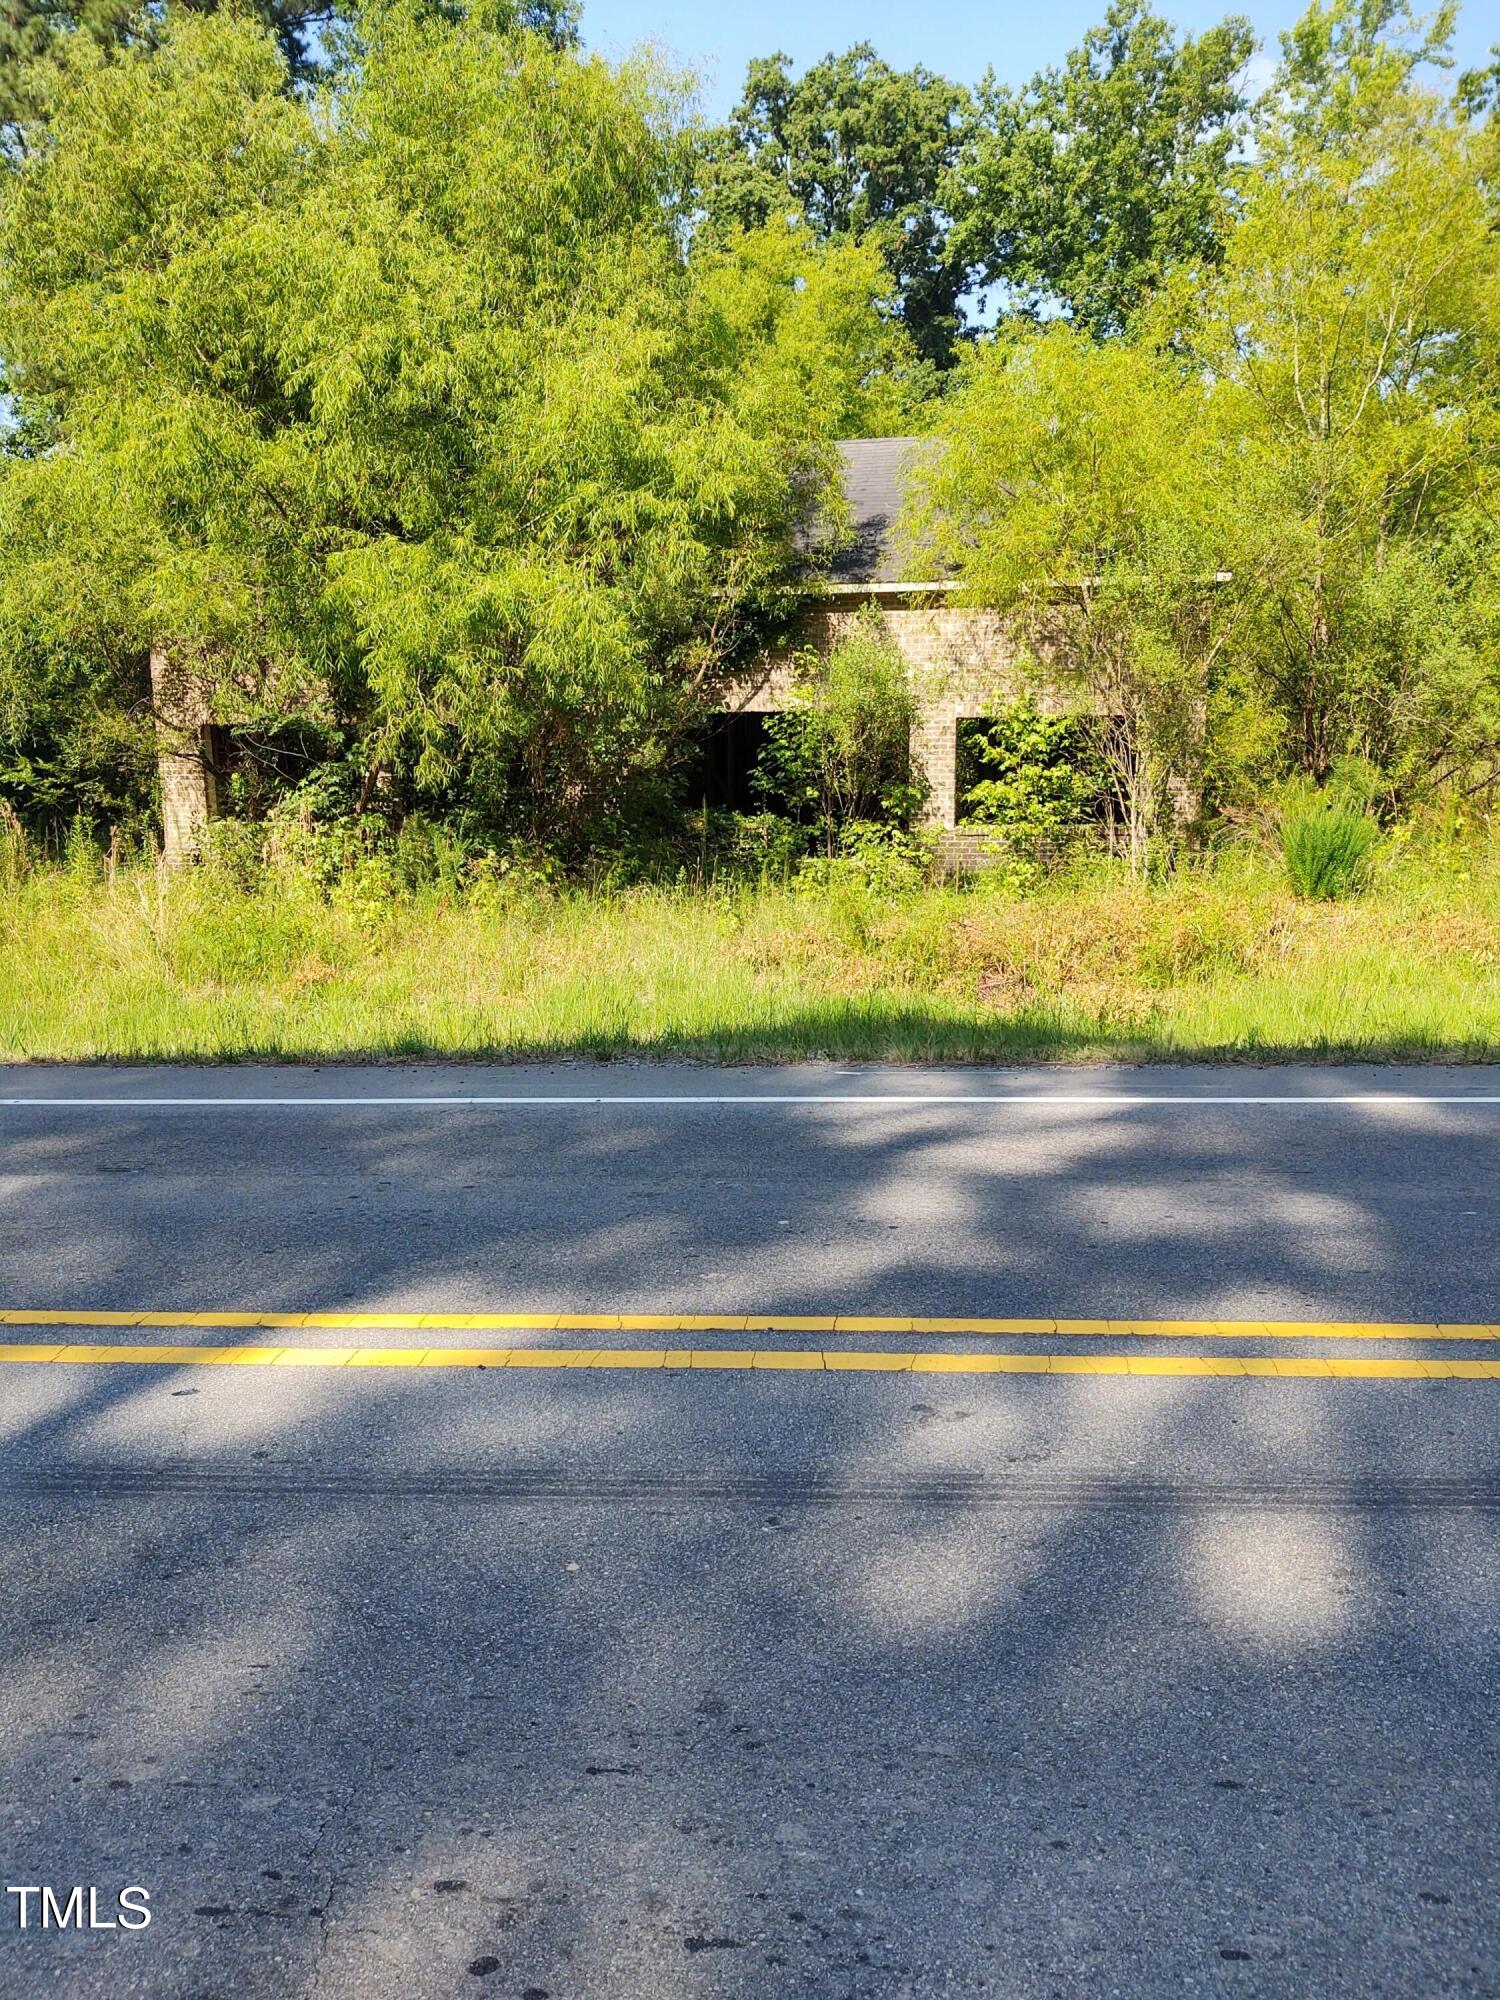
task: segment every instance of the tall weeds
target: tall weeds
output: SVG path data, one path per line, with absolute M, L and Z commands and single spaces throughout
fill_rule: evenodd
M 1308 900 L 1332 901 L 1361 889 L 1367 876 L 1369 856 L 1379 837 L 1378 825 L 1367 813 L 1347 806 L 1335 804 L 1305 806 L 1287 813 L 1282 822 L 1281 841 L 1288 878 L 1295 893 Z
M 947 1061 L 1098 1058 L 1500 1056 L 1500 842 L 1476 837 L 1460 847 L 1387 842 L 1359 900 L 1338 904 L 1291 893 L 1281 867 L 1248 849 L 1153 885 L 1114 864 L 1088 863 L 1020 895 L 1008 876 L 965 888 L 821 866 L 786 883 L 646 886 L 608 892 L 568 887 L 515 867 L 404 884 L 382 860 L 336 875 L 292 861 L 240 872 L 211 863 L 175 879 L 128 859 L 109 877 L 0 846 L 0 1055 L 5 1058 L 536 1057 L 572 1054 Z

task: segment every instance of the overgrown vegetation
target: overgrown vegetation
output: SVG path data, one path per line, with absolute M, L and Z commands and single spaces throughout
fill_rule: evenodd
M 1421 82 L 1422 65 L 1443 54 L 1452 13 L 1417 22 L 1392 0 L 1333 1 L 1303 15 L 1256 120 L 1256 156 L 1218 206 L 1213 252 L 1185 250 L 1133 287 L 1139 305 L 1105 312 L 1114 337 L 1085 309 L 1038 327 L 1014 321 L 969 354 L 938 422 L 944 449 L 927 459 L 913 529 L 950 559 L 974 603 L 1005 609 L 1041 680 L 1074 687 L 1080 708 L 1115 724 L 1100 736 L 1128 849 L 1137 864 L 1214 829 L 1252 823 L 1290 773 L 1323 787 L 1351 757 L 1374 771 L 1379 815 L 1399 820 L 1446 788 L 1489 799 L 1500 782 L 1500 236 L 1495 205 L 1498 129 Z
M 911 768 L 910 743 L 919 700 L 909 672 L 878 611 L 866 606 L 849 632 L 824 655 L 806 651 L 795 660 L 790 707 L 768 718 L 767 743 L 755 779 L 766 800 L 809 824 L 824 855 L 833 856 L 854 828 L 906 830 L 920 807 L 924 790 Z
M 1032 700 L 1021 699 L 995 718 L 960 724 L 959 780 L 963 818 L 996 828 L 1007 846 L 1055 853 L 1076 843 L 1097 827 L 1107 804 L 1108 770 L 1101 726 L 1090 718 L 1043 713 Z
M 526 29 L 518 14 L 450 17 L 396 0 L 363 18 L 329 102 L 294 94 L 274 39 L 241 16 L 170 13 L 161 34 L 109 56 L 75 35 L 36 76 L 46 104 L 19 165 L 0 179 L 0 357 L 21 421 L 0 450 L 0 732 L 56 765 L 77 760 L 78 684 L 103 694 L 153 647 L 181 668 L 216 721 L 253 735 L 296 723 L 337 732 L 365 791 L 579 852 L 610 828 L 651 814 L 673 743 L 715 706 L 800 599 L 802 525 L 814 505 L 832 519 L 832 441 L 900 402 L 905 337 L 877 308 L 889 279 L 873 245 L 819 242 L 783 217 L 683 254 L 689 167 L 677 83 L 645 59 L 614 66 Z M 35 818 L 43 801 L 18 785 L 15 807 Z
M 767 876 L 728 873 L 666 885 L 578 884 L 521 855 L 466 857 L 437 829 L 405 831 L 380 849 L 336 848 L 324 834 L 283 826 L 257 851 L 221 842 L 203 867 L 175 877 L 122 860 L 109 876 L 94 847 L 80 842 L 62 863 L 27 863 L 14 836 L 0 850 L 0 1057 L 25 1058 L 678 1056 L 734 1060 L 812 1057 L 948 1061 L 1069 1058 L 1500 1057 L 1500 846 L 1436 831 L 1390 840 L 1375 858 L 1368 892 L 1351 902 L 1309 902 L 1293 896 L 1271 843 L 1151 884 L 1116 863 L 1082 860 L 1020 896 L 1001 877 L 969 888 L 894 877 L 885 853 L 870 864 L 856 854 Z
M 1290 883 L 1299 896 L 1329 902 L 1362 887 L 1371 851 L 1379 837 L 1379 828 L 1368 814 L 1335 801 L 1301 805 L 1285 814 L 1280 833 Z
M 1146 1048 L 1473 1048 L 1492 1045 L 1493 820 L 1500 780 L 1500 67 L 1436 88 L 1455 16 L 1417 20 L 1403 0 L 1312 0 L 1258 102 L 1243 91 L 1251 32 L 1238 16 L 1188 38 L 1138 0 L 1117 0 L 1075 53 L 1019 90 L 893 70 L 864 44 L 796 76 L 782 55 L 754 65 L 728 124 L 706 131 L 660 62 L 589 54 L 568 0 L 371 0 L 364 6 L 21 6 L 0 29 L 0 826 L 10 844 L 6 986 L 13 1049 L 143 1050 L 153 1005 L 184 1048 L 383 1047 L 409 1017 L 414 1047 L 568 1047 L 566 1003 L 587 1046 L 721 1046 L 848 1051 Z M 1020 643 L 1023 675 L 967 733 L 963 810 L 1010 859 L 969 890 L 938 885 L 910 748 L 923 690 L 873 612 L 824 657 L 803 656 L 744 812 L 693 791 L 694 743 L 785 645 L 839 533 L 835 440 L 930 430 L 904 537 Z M 234 752 L 194 881 L 157 882 L 155 761 L 168 667 Z M 1116 967 L 1047 959 L 1070 903 L 1124 940 Z M 568 954 L 586 938 L 606 969 L 513 988 L 510 951 Z M 445 950 L 486 969 L 511 1014 L 431 985 Z M 140 993 L 81 973 L 67 925 Z M 1368 969 L 1414 938 L 1411 976 Z M 1445 902 L 1462 851 L 1478 888 Z

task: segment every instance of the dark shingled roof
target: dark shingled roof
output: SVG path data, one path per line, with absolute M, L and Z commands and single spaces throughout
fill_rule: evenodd
M 907 574 L 896 539 L 907 476 L 913 464 L 933 451 L 933 439 L 918 437 L 841 441 L 838 447 L 842 461 L 842 481 L 853 530 L 853 540 L 833 557 L 828 580 L 837 585 L 928 581 Z

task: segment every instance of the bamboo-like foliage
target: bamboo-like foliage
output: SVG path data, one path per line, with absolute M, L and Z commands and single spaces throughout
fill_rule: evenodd
M 1248 815 L 1289 770 L 1322 784 L 1351 756 L 1374 768 L 1381 810 L 1399 810 L 1445 782 L 1477 795 L 1500 780 L 1500 512 L 1500 241 L 1495 204 L 1498 132 L 1420 85 L 1417 64 L 1440 49 L 1452 19 L 1419 33 L 1394 0 L 1334 0 L 1313 6 L 1286 40 L 1282 67 L 1260 114 L 1257 162 L 1244 178 L 1242 210 L 1214 269 L 1180 268 L 1126 337 L 1099 343 L 1073 321 L 1007 332 L 975 353 L 941 424 L 945 444 L 916 499 L 912 527 L 952 562 L 972 600 L 1003 607 L 1049 676 L 1076 684 L 1083 705 L 1110 719 L 1115 789 L 1134 858 L 1191 811 Z
M 372 14 L 333 94 L 298 99 L 272 37 L 243 19 L 182 15 L 157 47 L 106 58 L 80 43 L 52 73 L 39 143 L 0 194 L 0 352 L 30 440 L 0 470 L 0 654 L 13 662 L 90 649 L 101 661 L 160 641 L 195 661 L 225 719 L 322 714 L 356 731 L 369 764 L 533 828 L 581 827 L 629 789 L 794 603 L 800 524 L 831 478 L 831 439 L 862 424 L 904 366 L 903 335 L 874 309 L 888 282 L 873 247 L 824 248 L 780 225 L 686 255 L 682 190 L 690 177 L 678 84 L 648 61 L 613 65 L 514 27 L 440 18 L 399 4 Z

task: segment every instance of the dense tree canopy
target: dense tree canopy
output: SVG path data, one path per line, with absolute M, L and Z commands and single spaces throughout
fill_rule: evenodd
M 1145 832 L 1170 824 L 1176 792 L 1233 812 L 1294 769 L 1320 784 L 1352 758 L 1393 806 L 1449 780 L 1484 789 L 1500 776 L 1500 596 L 1495 587 L 1500 459 L 1500 234 L 1496 227 L 1497 133 L 1419 83 L 1418 63 L 1441 49 L 1447 21 L 1423 28 L 1392 0 L 1319 0 L 1292 31 L 1260 124 L 1259 153 L 1214 275 L 1180 269 L 1125 337 L 1093 341 L 1086 316 L 1029 333 L 1013 328 L 975 353 L 941 423 L 946 446 L 921 496 L 921 529 L 949 555 L 975 599 L 1009 609 L 1051 675 L 1075 675 L 1096 712 L 1124 720 L 1123 789 Z
M 1099 335 L 1118 333 L 1172 268 L 1216 264 L 1230 223 L 1239 152 L 1249 125 L 1241 74 L 1256 44 L 1248 21 L 1233 15 L 1198 37 L 1181 36 L 1142 0 L 1113 0 L 1105 19 L 1058 68 L 1044 70 L 1019 90 L 985 79 L 977 96 L 921 68 L 896 73 L 865 44 L 814 65 L 796 80 L 783 54 L 750 64 L 743 95 L 728 123 L 711 134 L 700 196 L 710 225 L 794 211 L 826 240 L 876 235 L 898 283 L 902 312 L 920 353 L 941 369 L 954 362 L 965 294 L 977 286 L 994 288 L 1002 313 L 1064 312 Z
M 225 718 L 330 712 L 358 731 L 365 757 L 435 795 L 461 778 L 469 805 L 554 829 L 644 773 L 791 603 L 801 523 L 829 477 L 832 437 L 872 422 L 906 358 L 899 329 L 875 305 L 888 281 L 873 247 L 820 244 L 783 220 L 682 254 L 684 154 L 673 89 L 647 65 L 613 66 L 526 34 L 394 8 L 378 17 L 331 113 L 291 96 L 275 39 L 247 21 L 181 15 L 159 43 L 109 58 L 79 41 L 51 79 L 44 138 L 6 189 L 0 217 L 0 350 L 28 429 L 0 481 L 0 674 L 20 663 L 83 647 L 103 662 L 164 643 L 214 681 Z
M 0 135 L 15 137 L 41 110 L 33 66 L 67 47 L 77 35 L 103 48 L 156 41 L 173 11 L 213 12 L 220 0 L 4 0 L 0 7 Z M 247 13 L 274 31 L 291 83 L 306 82 L 322 73 L 359 12 L 369 15 L 379 6 L 358 9 L 347 0 L 235 0 L 234 11 Z M 500 0 L 479 12 L 492 24 L 530 28 L 559 49 L 577 41 L 578 0 Z M 467 0 L 429 0 L 435 11 L 456 18 L 468 10 Z
M 0 129 L 33 118 L 38 108 L 36 89 L 28 73 L 32 64 L 63 49 L 78 35 L 102 47 L 155 38 L 163 26 L 166 11 L 160 6 L 142 7 L 137 0 L 5 0 L 0 9 Z M 274 32 L 291 73 L 304 75 L 314 66 L 318 33 L 337 19 L 333 0 L 256 0 L 252 11 Z
M 952 361 L 965 274 L 948 253 L 946 222 L 938 205 L 938 187 L 965 143 L 971 109 L 968 91 L 920 67 L 896 72 L 863 43 L 839 56 L 830 54 L 795 80 L 783 53 L 751 63 L 742 96 L 727 124 L 708 136 L 699 194 L 709 229 L 759 225 L 774 217 L 796 216 L 823 242 L 872 241 L 880 248 L 895 281 L 900 313 L 919 355 L 942 368 Z
M 1403 0 L 1315 0 L 1291 32 L 1247 139 L 1240 79 L 1250 33 L 1235 16 L 1193 40 L 1125 0 L 1060 68 L 980 100 L 922 69 L 896 73 L 863 45 L 793 78 L 783 56 L 755 65 L 729 125 L 706 133 L 689 116 L 690 86 L 647 58 L 612 64 L 581 49 L 568 5 L 372 0 L 329 41 L 338 54 L 316 91 L 298 81 L 295 22 L 176 6 L 121 20 L 49 16 L 50 54 L 25 70 L 0 183 L 0 793 L 51 817 L 122 810 L 149 767 L 148 649 L 182 662 L 216 717 L 243 728 L 320 730 L 356 789 L 576 847 L 655 797 L 694 727 L 784 628 L 806 588 L 809 522 L 837 519 L 834 440 L 934 426 L 943 440 L 918 501 L 921 531 L 977 602 L 1004 608 L 1035 654 L 1113 732 L 1100 744 L 1131 850 L 1253 810 L 1291 771 L 1322 785 L 1355 761 L 1391 811 L 1443 784 L 1480 797 L 1500 783 L 1500 141 L 1484 73 L 1433 89 L 1452 15 L 1417 21 Z M 999 324 L 960 329 L 969 282 L 997 288 Z
M 1060 67 L 1041 72 L 1019 92 L 986 81 L 975 142 L 942 184 L 941 199 L 955 219 L 950 253 L 982 283 L 999 287 L 1003 304 L 1030 311 L 1059 309 L 1098 335 L 1120 332 L 1170 268 L 1214 263 L 1222 251 L 1236 147 L 1243 135 L 1246 103 L 1237 80 L 1255 45 L 1250 23 L 1235 15 L 1196 38 L 1179 35 L 1141 0 L 1113 0 L 1106 17 Z
M 1500 741 L 1500 657 L 1473 625 L 1480 548 L 1495 549 L 1493 506 L 1500 469 L 1500 242 L 1495 229 L 1495 131 L 1476 126 L 1415 79 L 1418 63 L 1443 47 L 1452 15 L 1419 25 L 1396 0 L 1334 0 L 1313 6 L 1286 39 L 1284 61 L 1261 126 L 1259 163 L 1217 281 L 1189 315 L 1193 348 L 1213 372 L 1239 506 L 1232 566 L 1255 581 L 1260 613 L 1252 694 L 1268 704 L 1310 775 L 1323 780 L 1339 756 L 1362 755 L 1406 789 Z

